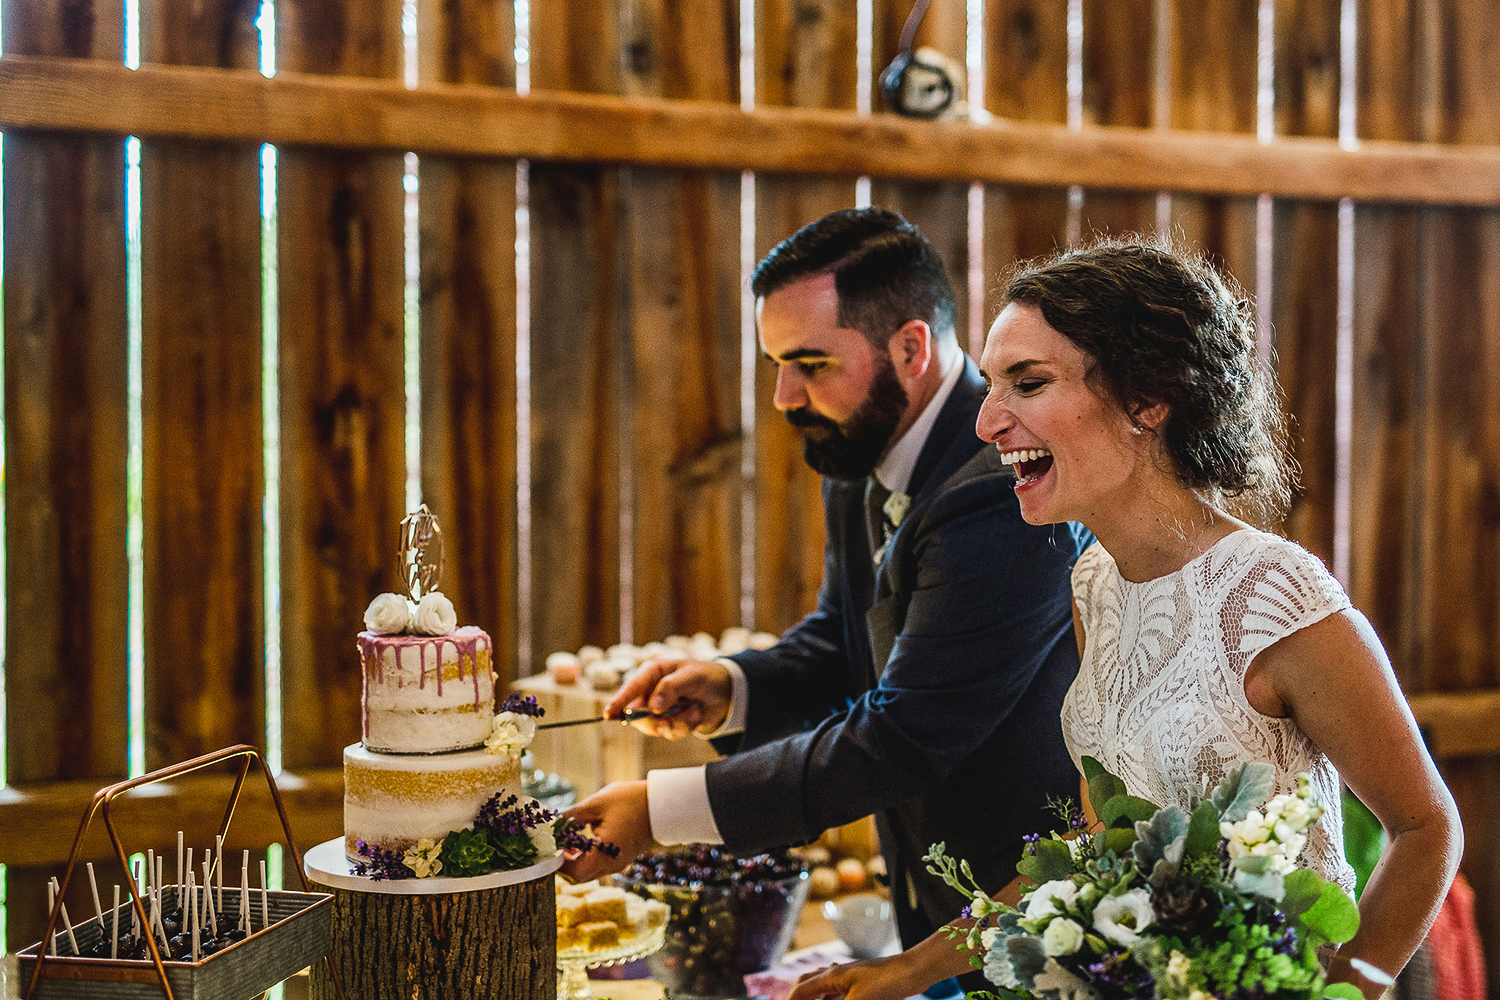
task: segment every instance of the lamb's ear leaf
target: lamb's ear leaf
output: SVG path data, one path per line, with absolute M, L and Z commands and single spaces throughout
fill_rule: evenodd
M 1252 808 L 1256 808 L 1265 803 L 1270 794 L 1275 776 L 1275 768 L 1266 762 L 1252 761 L 1230 770 L 1214 789 L 1210 800 L 1219 811 L 1221 821 L 1238 822 L 1243 820 Z
M 1153 872 L 1158 861 L 1167 860 L 1174 864 L 1181 862 L 1182 850 L 1189 827 L 1189 817 L 1180 809 L 1174 806 L 1158 811 L 1150 820 L 1137 822 L 1134 828 L 1138 838 L 1132 848 L 1137 867 L 1144 872 Z

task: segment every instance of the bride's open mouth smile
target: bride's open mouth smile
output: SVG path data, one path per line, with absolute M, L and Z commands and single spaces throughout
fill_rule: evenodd
M 1044 449 L 1023 449 L 1001 453 L 1002 461 L 1013 466 L 1017 478 L 1016 487 L 1018 489 L 1032 485 L 1042 479 L 1053 466 L 1053 457 L 1051 452 Z

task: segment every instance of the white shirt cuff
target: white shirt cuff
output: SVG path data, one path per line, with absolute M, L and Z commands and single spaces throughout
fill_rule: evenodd
M 701 843 L 722 844 L 723 840 L 713 816 L 707 789 L 705 766 L 650 770 L 647 775 L 648 813 L 653 839 L 662 844 Z
M 748 707 L 748 682 L 740 665 L 734 661 L 726 658 L 719 658 L 714 661 L 726 667 L 730 676 L 732 688 L 730 710 L 720 727 L 709 733 L 696 735 L 705 740 L 741 733 L 745 731 Z

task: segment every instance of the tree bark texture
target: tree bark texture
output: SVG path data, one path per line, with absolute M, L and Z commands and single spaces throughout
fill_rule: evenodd
M 438 895 L 402 895 L 326 889 L 334 894 L 331 952 L 347 1000 L 551 1000 L 556 992 L 556 942 L 554 893 L 550 878 L 465 893 Z M 312 968 L 312 1000 L 337 1000 L 325 962 Z

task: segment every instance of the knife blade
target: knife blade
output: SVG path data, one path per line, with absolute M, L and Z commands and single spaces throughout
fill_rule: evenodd
M 535 729 L 540 730 L 563 728 L 607 721 L 618 721 L 625 724 L 648 718 L 670 718 L 678 714 L 690 704 L 686 701 L 680 701 L 661 713 L 654 713 L 645 709 L 626 709 L 618 720 L 611 720 L 604 716 L 590 717 L 540 724 Z

